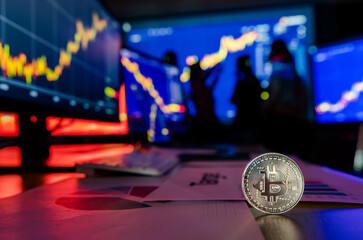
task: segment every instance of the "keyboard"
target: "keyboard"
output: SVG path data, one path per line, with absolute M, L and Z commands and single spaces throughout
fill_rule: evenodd
M 96 170 L 104 170 L 111 171 L 132 173 L 150 176 L 161 176 L 169 171 L 179 163 L 178 156 L 153 153 L 149 153 L 133 152 L 121 156 L 106 158 L 99 159 L 82 163 L 76 164 L 76 171 L 80 173 L 84 173 L 87 175 L 94 175 Z

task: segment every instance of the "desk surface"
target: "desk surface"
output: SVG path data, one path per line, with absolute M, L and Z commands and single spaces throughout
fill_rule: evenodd
M 128 181 L 150 187 L 157 186 L 165 181 L 169 177 L 155 178 L 124 176 L 93 178 L 83 179 L 81 175 L 73 173 L 25 173 L 21 174 L 6 174 L 0 175 L 0 193 L 4 199 L 0 199 L 0 239 L 21 239 L 26 232 L 33 232 L 32 227 L 42 225 L 40 233 L 26 236 L 30 239 L 51 238 L 56 239 L 64 238 L 64 234 L 71 231 L 66 229 L 62 232 L 62 226 L 75 228 L 74 234 L 81 238 L 87 236 L 88 226 L 95 226 L 111 216 L 116 221 L 111 231 L 106 231 L 110 236 L 114 236 L 126 229 L 131 229 L 135 232 L 139 224 L 143 224 L 153 228 L 158 219 L 166 225 L 169 221 L 168 213 L 177 209 L 179 218 L 170 217 L 170 221 L 179 221 L 183 215 L 184 209 L 198 209 L 200 204 L 205 205 L 205 201 L 194 202 L 188 201 L 144 204 L 148 205 L 157 206 L 162 217 L 156 212 L 155 221 L 146 221 L 140 213 L 130 211 L 127 215 L 127 222 L 119 213 L 113 214 L 105 206 L 105 202 L 100 203 L 103 208 L 98 211 L 89 212 L 85 209 L 60 208 L 59 205 L 67 206 L 69 199 L 74 200 L 74 197 L 81 196 L 83 200 L 95 199 L 95 197 L 102 197 L 104 201 L 115 194 L 105 191 L 109 185 L 115 191 L 127 192 L 131 189 L 126 188 Z M 320 202 L 301 202 L 292 210 L 282 215 L 266 215 L 250 207 L 247 213 L 240 206 L 244 205 L 245 201 L 207 201 L 208 204 L 220 204 L 223 209 L 232 207 L 242 214 L 252 214 L 253 223 L 236 218 L 232 222 L 229 218 L 210 221 L 206 221 L 202 227 L 206 232 L 211 231 L 212 235 L 207 239 L 244 239 L 247 235 L 237 236 L 233 234 L 235 230 L 240 234 L 247 229 L 257 240 L 262 236 L 267 239 L 362 239 L 363 233 L 363 204 L 356 204 Z M 14 186 L 19 185 L 19 178 L 23 181 L 22 187 L 18 188 L 18 192 L 24 191 L 22 194 L 11 197 L 15 192 L 4 194 L 4 186 Z M 142 233 L 133 235 L 134 239 L 156 239 L 154 233 L 147 231 L 147 236 Z M 191 223 L 184 228 L 185 234 L 190 230 L 196 231 L 195 225 L 192 218 L 185 218 L 180 220 Z M 141 203 L 134 204 L 141 198 L 132 196 L 128 206 L 135 208 L 141 208 L 146 207 Z M 219 223 L 220 229 L 209 229 L 206 225 L 213 226 L 218 221 L 223 221 Z M 38 185 L 43 186 L 29 191 L 24 190 Z M 219 235 L 217 233 L 228 230 L 230 234 Z M 361 188 L 355 190 L 363 192 L 363 182 L 359 183 L 354 184 L 361 184 Z M 83 202 L 77 206 L 83 208 L 88 205 Z M 111 202 L 107 202 L 106 206 L 116 206 Z M 46 220 L 55 223 L 47 226 Z M 349 180 L 349 176 L 344 174 L 342 176 Z M 90 219 L 89 224 L 84 219 Z M 148 212 L 152 208 L 146 208 Z M 76 208 L 73 201 L 72 206 Z M 59 183 L 49 185 L 55 182 Z
M 250 209 L 265 239 L 355 239 L 362 239 L 363 233 L 363 206 L 359 204 L 329 203 L 320 203 L 300 202 L 294 209 L 282 215 L 265 215 L 251 207 Z M 73 188 L 79 184 L 84 184 L 85 181 L 102 187 L 108 181 L 108 178 L 92 179 L 73 179 L 67 180 L 73 183 Z M 18 205 L 20 200 L 25 205 L 28 200 L 22 197 L 24 194 L 16 196 L 5 198 L 6 201 L 0 201 L 1 208 L 9 206 L 9 202 L 18 203 Z M 1 226 L 9 226 L 9 218 L 9 214 L 6 219 L 0 217 Z M 39 188 L 32 190 L 24 193 L 30 193 L 35 190 L 39 192 Z M 118 181 L 124 181 L 123 177 L 118 178 Z M 22 207 L 28 209 L 30 206 L 23 205 Z M 63 177 L 72 177 L 68 173 Z M 65 182 L 57 184 L 61 187 Z M 48 190 L 49 195 L 55 193 Z M 0 236 L 3 229 L 0 228 Z M 52 209 L 48 209 L 50 214 Z M 48 174 L 44 174 L 43 178 Z M 114 177 L 112 181 L 116 181 Z M 41 193 L 38 197 L 42 197 Z M 21 229 L 16 230 L 21 232 Z M 55 185 L 49 186 L 54 187 Z

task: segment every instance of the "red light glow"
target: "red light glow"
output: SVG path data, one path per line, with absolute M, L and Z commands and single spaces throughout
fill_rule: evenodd
M 17 167 L 21 166 L 21 152 L 19 147 L 15 146 L 9 146 L 11 147 L 7 147 L 0 149 L 0 167 Z
M 52 129 L 51 136 L 62 136 L 71 135 L 75 136 L 80 135 L 124 135 L 128 133 L 128 129 L 127 125 L 120 123 L 99 122 L 99 121 L 87 120 L 64 118 L 62 119 L 58 117 L 48 117 L 46 121 L 47 123 L 47 129 L 51 131 Z
M 33 114 L 30 118 L 30 120 L 32 123 L 36 123 L 37 121 L 37 117 L 34 115 Z
M 95 135 L 126 135 L 129 131 L 128 127 L 126 106 L 125 88 L 123 84 L 120 89 L 119 100 L 119 110 L 120 122 L 118 123 L 105 122 L 89 120 L 74 119 L 70 118 L 51 117 L 47 117 L 46 122 L 47 128 L 51 133 L 52 136 L 72 136 Z
M 52 136 L 71 136 L 94 135 L 125 135 L 129 132 L 127 115 L 126 102 L 125 89 L 124 84 L 120 87 L 119 96 L 119 113 L 120 123 L 115 123 L 87 120 L 73 119 L 69 118 L 49 117 L 46 119 L 47 129 L 52 131 Z M 18 115 L 14 113 L 0 112 L 0 137 L 15 137 L 19 135 Z M 34 123 L 37 122 L 36 116 L 31 116 L 30 120 Z
M 10 174 L 8 175 L 4 175 L 0 176 L 0 198 L 4 198 L 8 197 L 13 196 L 22 192 L 23 192 L 23 180 L 21 176 L 14 174 Z
M 102 158 L 118 156 L 132 152 L 134 150 L 134 146 L 130 144 L 82 144 L 78 145 L 52 145 L 49 150 L 50 156 L 45 164 L 50 167 L 74 167 L 76 163 L 80 163 L 97 159 Z
M 18 136 L 19 132 L 18 119 L 18 115 L 14 113 L 0 112 L 0 136 L 5 137 L 14 137 Z
M 46 185 L 47 184 L 51 184 L 65 180 L 71 178 L 84 178 L 85 176 L 85 174 L 77 173 L 48 173 L 43 176 L 42 177 L 42 184 Z

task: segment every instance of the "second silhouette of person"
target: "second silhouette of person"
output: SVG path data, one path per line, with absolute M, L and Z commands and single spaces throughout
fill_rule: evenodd
M 233 96 L 231 100 L 237 107 L 236 116 L 234 120 L 233 127 L 234 133 L 238 135 L 236 139 L 251 143 L 256 141 L 258 136 L 261 119 L 261 102 L 262 104 L 261 95 L 262 89 L 260 85 L 260 81 L 257 79 L 253 73 L 250 62 L 250 59 L 248 55 L 245 55 L 238 58 L 237 63 L 237 72 L 236 74 L 238 79 Z

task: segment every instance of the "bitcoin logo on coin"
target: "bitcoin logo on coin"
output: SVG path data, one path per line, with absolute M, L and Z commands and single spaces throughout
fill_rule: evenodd
M 304 180 L 303 175 L 298 165 L 290 158 L 284 155 L 277 153 L 267 153 L 259 156 L 252 160 L 246 167 L 242 177 L 242 190 L 248 202 L 255 208 L 263 212 L 273 214 L 278 214 L 286 212 L 292 209 L 301 199 L 304 189 Z

